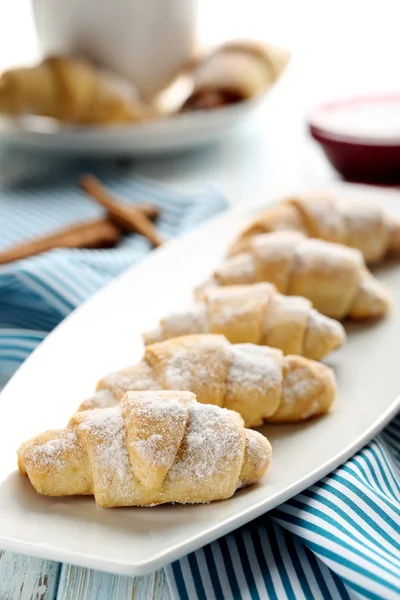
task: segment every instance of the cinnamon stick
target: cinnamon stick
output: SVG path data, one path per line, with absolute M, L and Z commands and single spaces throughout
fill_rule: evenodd
M 106 219 L 98 220 L 71 226 L 48 236 L 35 239 L 13 247 L 0 253 L 0 264 L 4 264 L 10 262 L 30 257 L 47 251 L 56 248 L 91 248 L 110 247 L 115 245 L 119 240 L 122 234 L 121 230 L 117 226 Z
M 160 210 L 155 205 L 149 204 L 135 204 L 135 206 L 134 207 L 130 206 L 130 207 L 127 206 L 128 209 L 140 210 L 144 215 L 150 219 L 155 219 L 159 216 L 160 212 Z
M 154 246 L 158 246 L 162 244 L 163 240 L 152 223 L 140 208 L 125 205 L 116 201 L 94 176 L 88 175 L 81 179 L 80 184 L 81 188 L 97 202 L 107 210 L 109 219 L 115 224 L 128 231 L 140 233 L 150 240 Z

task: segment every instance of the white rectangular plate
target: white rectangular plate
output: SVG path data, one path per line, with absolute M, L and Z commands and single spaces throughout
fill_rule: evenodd
M 348 326 L 349 337 L 347 345 L 327 360 L 336 370 L 340 391 L 332 413 L 324 418 L 294 426 L 270 426 L 262 428 L 273 444 L 273 462 L 270 471 L 258 485 L 239 491 L 232 499 L 207 505 L 146 508 L 100 509 L 92 498 L 48 498 L 37 495 L 28 480 L 16 472 L 16 450 L 22 441 L 48 428 L 63 427 L 82 399 L 91 394 L 98 379 L 108 372 L 139 360 L 143 351 L 140 332 L 156 324 L 159 317 L 190 302 L 192 287 L 201 282 L 218 262 L 236 233 L 259 209 L 242 206 L 227 212 L 182 238 L 154 252 L 140 264 L 125 273 L 72 314 L 48 337 L 19 370 L 0 396 L 0 547 L 29 554 L 122 574 L 141 574 L 158 568 L 242 525 L 296 494 L 341 464 L 379 431 L 397 411 L 399 404 L 400 263 L 382 266 L 376 273 L 393 293 L 394 303 L 391 315 L 380 323 Z M 342 184 L 330 184 L 340 194 L 361 194 L 378 197 L 391 214 L 400 216 L 400 195 L 396 192 Z

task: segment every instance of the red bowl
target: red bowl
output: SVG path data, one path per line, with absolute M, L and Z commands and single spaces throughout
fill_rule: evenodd
M 311 135 L 321 146 L 330 163 L 345 179 L 353 181 L 384 184 L 400 184 L 400 93 L 381 96 L 362 97 L 328 103 L 316 108 L 310 115 L 308 124 Z

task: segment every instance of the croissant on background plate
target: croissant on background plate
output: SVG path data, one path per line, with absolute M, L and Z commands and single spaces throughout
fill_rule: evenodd
M 230 344 L 223 335 L 203 334 L 179 337 L 147 346 L 142 360 L 137 364 L 106 376 L 98 383 L 96 394 L 82 403 L 79 410 L 87 410 L 100 407 L 115 406 L 129 390 L 187 390 L 196 394 L 198 402 L 228 408 L 241 414 L 247 427 L 259 426 L 264 420 L 271 422 L 296 422 L 327 413 L 332 404 L 336 393 L 335 377 L 332 370 L 323 364 L 298 356 L 284 356 L 280 350 L 249 344 Z
M 230 498 L 240 488 L 255 483 L 264 475 L 270 463 L 271 448 L 267 439 L 259 433 L 244 428 L 242 419 L 237 413 L 214 406 L 197 403 L 194 394 L 187 392 L 133 392 L 126 394 L 118 407 L 76 413 L 66 429 L 48 431 L 25 442 L 18 450 L 18 465 L 21 472 L 27 475 L 38 493 L 50 496 L 94 495 L 96 503 L 104 507 L 157 505 L 163 503 L 202 503 Z
M 12 69 L 3 73 L 0 78 L 0 113 L 16 116 L 27 114 L 54 118 L 62 122 L 78 124 L 115 124 L 141 121 L 149 116 L 148 108 L 139 103 L 133 85 L 96 68 L 86 61 L 61 56 L 47 57 L 37 66 Z
M 144 333 L 144 340 L 146 344 L 193 333 L 222 333 L 231 343 L 254 343 L 278 348 L 286 354 L 298 354 L 318 361 L 330 352 L 343 344 L 345 340 L 345 331 L 340 323 L 321 314 L 313 308 L 310 301 L 302 297 L 290 297 L 279 294 L 273 285 L 266 283 L 209 288 L 199 291 L 197 302 L 185 311 L 173 313 L 163 318 L 155 330 Z
M 265 281 L 274 284 L 280 293 L 292 296 L 303 296 L 311 301 L 315 309 L 327 316 L 341 320 L 347 317 L 354 319 L 365 319 L 383 317 L 390 307 L 390 299 L 387 291 L 369 272 L 360 251 L 343 245 L 309 238 L 297 231 L 275 231 L 277 232 L 256 235 L 250 239 L 248 251 L 227 258 L 214 273 L 213 280 L 204 286 L 247 284 Z
M 282 48 L 253 41 L 232 41 L 222 45 L 210 53 L 198 66 L 194 74 L 193 90 L 182 106 L 181 111 L 208 109 L 248 100 L 269 89 L 279 78 L 289 62 L 290 56 L 289 52 Z
M 297 231 L 307 236 L 341 244 L 358 249 L 362 252 L 367 263 L 376 263 L 383 259 L 388 252 L 400 252 L 400 222 L 385 214 L 380 204 L 369 199 L 349 198 L 340 198 L 328 191 L 314 191 L 296 195 L 268 208 L 243 232 L 230 250 L 231 255 L 247 251 L 250 247 L 250 239 L 256 235 L 281 230 L 288 230 Z

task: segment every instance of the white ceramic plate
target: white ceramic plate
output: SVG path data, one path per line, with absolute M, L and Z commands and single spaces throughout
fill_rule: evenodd
M 95 381 L 107 372 L 140 359 L 143 349 L 139 332 L 152 325 L 166 312 L 189 302 L 192 287 L 204 279 L 223 254 L 228 243 L 243 224 L 256 211 L 240 206 L 202 226 L 192 233 L 154 252 L 139 265 L 128 271 L 66 319 L 28 359 L 1 394 L 0 405 L 0 547 L 28 554 L 123 574 L 141 574 L 158 568 L 236 528 L 279 504 L 325 475 L 353 454 L 382 428 L 399 409 L 400 367 L 399 339 L 400 327 L 400 264 L 382 267 L 377 274 L 389 286 L 394 298 L 394 309 L 387 319 L 377 324 L 350 326 L 348 344 L 328 360 L 337 372 L 340 393 L 331 415 L 296 426 L 269 426 L 262 429 L 271 440 L 274 449 L 271 469 L 259 484 L 241 491 L 227 501 L 195 506 L 166 506 L 151 508 L 100 509 L 91 498 L 48 498 L 37 495 L 28 480 L 16 472 L 16 449 L 23 440 L 48 428 L 63 427 L 82 399 L 93 392 Z M 334 184 L 339 193 L 359 193 L 378 196 L 390 212 L 400 216 L 400 193 Z
M 67 153 L 111 156 L 116 155 L 140 156 L 178 151 L 199 147 L 216 140 L 234 130 L 248 117 L 259 104 L 262 98 L 208 111 L 199 111 L 157 119 L 149 123 L 126 126 L 100 127 L 76 127 L 59 124 L 53 120 L 41 117 L 26 117 L 15 121 L 8 118 L 0 118 L 0 139 L 13 145 L 29 149 Z

